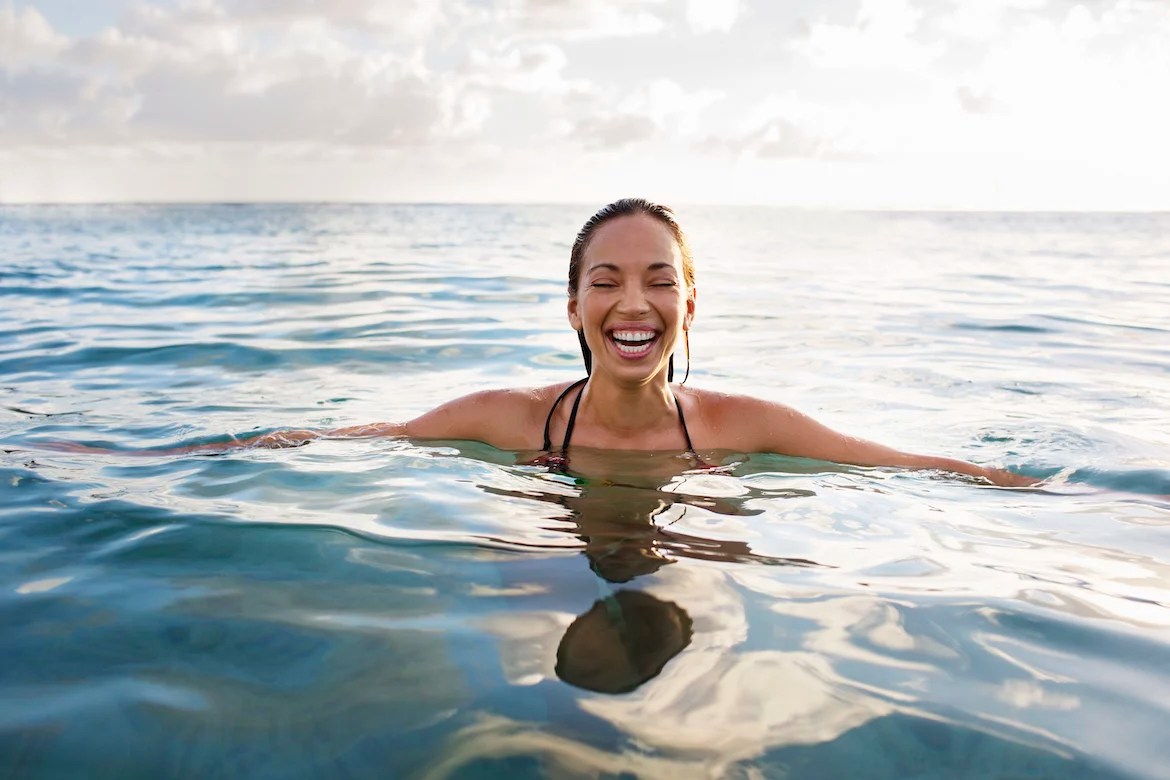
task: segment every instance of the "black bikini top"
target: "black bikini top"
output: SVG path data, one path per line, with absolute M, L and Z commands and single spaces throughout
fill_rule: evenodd
M 551 453 L 550 427 L 553 415 L 560 404 L 571 391 L 582 386 L 589 380 L 588 376 L 568 386 L 555 400 L 546 419 L 544 431 L 542 452 L 548 453 L 538 459 L 540 464 L 548 466 L 552 470 L 568 471 L 568 448 L 583 394 L 583 390 L 577 394 L 570 412 L 559 454 Z M 681 404 L 675 395 L 675 404 L 679 420 L 686 442 L 686 450 L 696 462 L 703 463 L 694 450 L 685 419 Z

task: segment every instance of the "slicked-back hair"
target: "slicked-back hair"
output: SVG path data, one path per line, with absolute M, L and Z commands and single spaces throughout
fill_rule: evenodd
M 570 296 L 575 295 L 577 291 L 584 255 L 593 236 L 599 227 L 612 220 L 620 217 L 642 214 L 655 218 L 669 229 L 680 250 L 683 276 L 688 289 L 694 287 L 695 279 L 693 261 L 685 234 L 670 207 L 641 198 L 624 198 L 605 206 L 588 219 L 579 231 L 572 247 L 568 277 L 568 291 Z

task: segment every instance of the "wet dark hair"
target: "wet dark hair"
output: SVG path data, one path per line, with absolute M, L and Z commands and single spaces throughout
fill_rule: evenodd
M 641 198 L 623 198 L 605 206 L 588 219 L 578 233 L 572 248 L 568 276 L 568 293 L 570 297 L 576 296 L 584 256 L 590 242 L 599 227 L 610 221 L 620 217 L 644 214 L 657 220 L 669 229 L 680 251 L 683 277 L 688 289 L 693 288 L 695 283 L 694 263 L 685 234 L 678 222 L 674 212 L 670 207 Z M 586 343 L 583 332 L 577 331 L 587 374 L 591 373 L 592 355 Z M 673 381 L 673 355 L 668 370 L 668 381 Z

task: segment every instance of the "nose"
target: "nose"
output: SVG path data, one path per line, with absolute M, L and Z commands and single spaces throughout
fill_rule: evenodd
M 621 298 L 619 302 L 619 310 L 624 313 L 645 313 L 649 308 L 647 297 L 641 284 L 628 284 L 624 286 Z

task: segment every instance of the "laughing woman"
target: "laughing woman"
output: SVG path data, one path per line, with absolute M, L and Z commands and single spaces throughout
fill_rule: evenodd
M 764 452 L 854 465 L 943 470 L 983 479 L 1002 486 L 1026 486 L 1036 481 L 1011 472 L 949 458 L 910 453 L 834 431 L 786 405 L 753 397 L 708 391 L 673 382 L 673 352 L 693 324 L 696 308 L 695 267 L 683 232 L 670 208 L 641 199 L 624 199 L 605 206 L 584 224 L 573 245 L 568 274 L 568 320 L 579 336 L 588 377 L 538 388 L 481 391 L 446 403 L 406 423 L 384 423 L 322 431 L 288 429 L 241 441 L 229 446 L 294 447 L 322 437 L 407 436 L 424 439 L 475 440 L 501 449 L 544 453 L 537 461 L 558 470 L 568 470 L 570 453 L 620 450 L 684 452 L 699 465 L 698 451 Z M 226 449 L 224 444 L 206 444 L 174 451 L 213 451 Z

